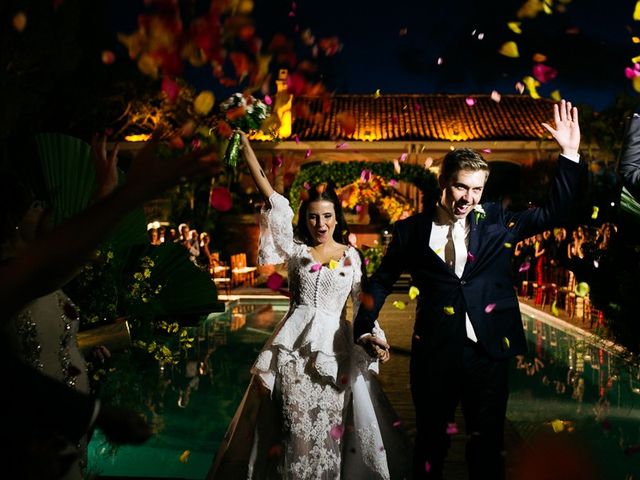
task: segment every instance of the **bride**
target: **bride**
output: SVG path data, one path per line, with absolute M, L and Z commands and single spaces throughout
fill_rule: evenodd
M 207 478 L 212 479 L 244 478 L 251 479 L 402 479 L 408 477 L 409 453 L 406 436 L 399 427 L 400 423 L 381 390 L 377 380 L 378 360 L 385 362 L 389 357 L 388 346 L 380 329 L 375 332 L 384 347 L 368 353 L 353 342 L 351 324 L 343 316 L 348 296 L 352 298 L 354 315 L 360 307 L 361 284 L 365 279 L 360 254 L 346 239 L 348 232 L 339 200 L 334 191 L 322 185 L 311 189 L 300 207 L 297 228 L 292 227 L 293 214 L 288 201 L 271 187 L 245 135 L 241 133 L 244 156 L 257 186 L 270 205 L 262 210 L 259 264 L 288 263 L 288 278 L 291 297 L 289 310 L 261 351 L 252 368 L 252 380 L 224 438 Z

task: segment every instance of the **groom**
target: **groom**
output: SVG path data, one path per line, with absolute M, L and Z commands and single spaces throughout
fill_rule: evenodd
M 510 278 L 510 262 L 513 246 L 520 240 L 557 225 L 565 216 L 579 183 L 580 169 L 578 152 L 580 137 L 577 109 L 564 100 L 554 107 L 555 128 L 543 123 L 562 149 L 557 172 L 546 205 L 516 213 L 504 210 L 500 203 L 479 203 L 489 172 L 489 166 L 478 152 L 464 148 L 451 151 L 444 158 L 439 176 L 440 200 L 421 213 L 395 224 L 393 237 L 380 266 L 370 280 L 367 290 L 373 300 L 372 310 L 360 309 L 354 324 L 355 339 L 371 351 L 373 347 L 389 348 L 385 342 L 371 334 L 374 323 L 385 300 L 402 271 L 408 271 L 419 291 L 413 337 L 410 373 L 412 395 L 416 413 L 417 433 L 413 460 L 414 479 L 442 479 L 443 465 L 450 443 L 447 426 L 453 422 L 456 408 L 460 401 L 465 419 L 467 438 L 466 456 L 470 479 L 504 480 L 503 430 L 508 394 L 507 371 L 508 359 L 527 351 L 517 297 Z

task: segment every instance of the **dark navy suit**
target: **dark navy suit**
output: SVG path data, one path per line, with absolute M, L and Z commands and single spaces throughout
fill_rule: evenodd
M 435 204 L 422 213 L 396 223 L 392 240 L 380 266 L 368 283 L 367 290 L 373 298 L 373 310 L 360 309 L 355 321 L 354 332 L 356 339 L 371 331 L 380 309 L 400 274 L 405 271 L 411 274 L 412 284 L 419 289 L 412 346 L 411 373 L 412 394 L 416 410 L 417 429 L 414 474 L 417 478 L 441 478 L 442 466 L 449 444 L 449 438 L 446 432 L 447 423 L 452 422 L 457 404 L 461 401 L 470 442 L 467 447 L 467 457 L 471 478 L 503 479 L 502 434 L 508 392 L 506 359 L 527 351 L 516 292 L 511 280 L 511 255 L 516 243 L 522 239 L 557 225 L 565 219 L 580 179 L 580 165 L 561 156 L 558 163 L 558 172 L 552 185 L 546 205 L 516 213 L 505 210 L 500 203 L 484 203 L 484 215 L 472 211 L 469 215 L 468 257 L 462 277 L 458 277 L 429 246 Z M 474 343 L 467 339 L 465 327 L 465 311 L 469 316 L 479 342 Z

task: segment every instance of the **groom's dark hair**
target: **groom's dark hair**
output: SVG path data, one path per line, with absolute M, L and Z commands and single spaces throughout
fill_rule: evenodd
M 440 177 L 445 181 L 450 180 L 455 173 L 461 170 L 480 171 L 485 171 L 488 178 L 489 172 L 489 166 L 480 153 L 475 150 L 468 148 L 461 148 L 452 150 L 445 155 L 440 168 Z

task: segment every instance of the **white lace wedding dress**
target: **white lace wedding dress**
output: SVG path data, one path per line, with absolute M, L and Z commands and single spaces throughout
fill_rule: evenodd
M 259 264 L 276 264 L 288 261 L 289 288 L 292 295 L 290 309 L 263 348 L 252 368 L 253 379 L 230 425 L 207 478 L 212 479 L 375 479 L 402 479 L 408 476 L 410 448 L 396 416 L 381 390 L 376 378 L 378 364 L 360 347 L 353 344 L 351 324 L 343 316 L 347 299 L 351 295 L 355 315 L 359 306 L 358 296 L 362 274 L 360 257 L 356 249 L 350 246 L 336 265 L 318 265 L 307 246 L 294 241 L 292 226 L 293 213 L 287 200 L 275 192 L 270 198 L 271 209 L 262 211 Z

